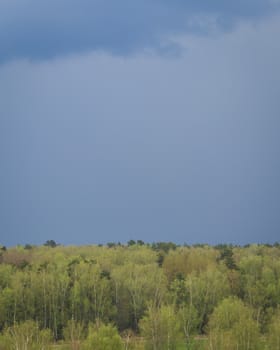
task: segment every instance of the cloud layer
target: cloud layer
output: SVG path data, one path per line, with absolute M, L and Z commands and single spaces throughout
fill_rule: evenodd
M 280 176 L 279 140 L 280 80 L 280 16 L 269 18 L 256 26 L 243 24 L 232 31 L 215 37 L 188 36 L 181 43 L 189 49 L 175 60 L 168 60 L 158 55 L 136 55 L 125 57 L 95 53 L 40 62 L 18 61 L 0 66 L 0 227 L 1 243 L 7 245 L 21 243 L 41 243 L 52 238 L 62 243 L 85 243 L 140 239 L 147 241 L 172 240 L 182 243 L 208 242 L 213 243 L 228 242 L 239 243 L 273 241 L 279 240 Z
M 0 5 L 0 62 L 16 59 L 26 58 L 31 59 L 46 59 L 62 55 L 97 50 L 120 54 L 125 54 L 149 48 L 164 52 L 176 49 L 176 45 L 170 39 L 178 34 L 193 33 L 208 33 L 218 28 L 224 30 L 231 28 L 236 21 L 246 18 L 260 18 L 279 9 L 279 1 L 265 0 L 239 0 L 233 1 L 215 0 L 211 1 L 199 0 L 184 1 L 180 0 L 169 1 L 165 0 L 67 0 L 1 0 Z

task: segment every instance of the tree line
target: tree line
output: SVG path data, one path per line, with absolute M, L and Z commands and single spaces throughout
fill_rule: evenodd
M 207 245 L 179 246 L 171 242 L 159 242 L 151 244 L 132 240 L 124 244 L 111 242 L 106 245 L 74 246 L 62 246 L 51 240 L 40 246 L 25 245 L 10 248 L 0 247 L 0 349 L 10 350 L 49 349 L 54 344 L 59 349 L 85 350 L 128 349 L 174 350 L 178 349 L 241 350 L 280 350 L 280 247 L 278 243 L 271 245 L 251 245 L 243 246 L 223 245 L 211 246 Z

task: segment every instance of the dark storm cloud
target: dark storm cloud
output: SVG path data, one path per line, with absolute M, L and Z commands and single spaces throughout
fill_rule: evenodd
M 124 54 L 151 47 L 161 53 L 171 50 L 176 52 L 177 48 L 167 39 L 177 34 L 190 33 L 204 33 L 209 32 L 209 26 L 222 29 L 228 29 L 238 20 L 243 18 L 259 18 L 279 9 L 279 2 L 264 0 L 223 1 L 219 0 L 212 1 L 198 0 L 185 1 L 179 0 L 172 1 L 162 0 L 88 0 L 70 1 L 62 0 L 2 0 L 0 4 L 0 62 L 21 58 L 38 59 L 46 59 L 71 53 L 78 53 L 93 50 L 104 50 L 111 53 Z

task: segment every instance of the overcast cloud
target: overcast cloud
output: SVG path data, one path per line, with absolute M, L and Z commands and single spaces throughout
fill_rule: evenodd
M 128 2 L 94 1 L 31 1 L 4 0 L 0 5 L 0 144 L 0 243 L 7 245 L 44 242 L 49 238 L 65 244 L 74 243 L 78 244 L 141 239 L 146 241 L 205 242 L 211 243 L 230 242 L 243 244 L 249 242 L 272 242 L 279 240 L 280 176 L 280 113 L 280 18 L 276 11 L 277 2 L 259 1 L 211 2 L 211 8 L 200 1 L 186 3 L 182 1 L 134 1 L 135 9 Z
M 88 52 L 93 50 L 102 51 L 123 55 L 138 52 L 146 48 L 153 48 L 162 53 L 169 51 L 177 54 L 180 49 L 173 40 L 175 35 L 190 33 L 208 35 L 218 30 L 230 30 L 241 20 L 257 20 L 265 17 L 279 10 L 280 4 L 278 0 L 237 0 L 233 1 L 217 0 L 210 1 L 200 0 L 176 0 L 170 1 L 162 0 L 49 0 L 1 0 L 0 5 L 0 62 L 18 58 L 41 59 L 47 59 L 67 54 Z

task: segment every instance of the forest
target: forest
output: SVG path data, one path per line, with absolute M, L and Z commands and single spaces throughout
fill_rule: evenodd
M 141 240 L 100 245 L 74 246 L 62 246 L 51 240 L 40 246 L 27 245 L 7 248 L 0 245 L 0 350 L 177 350 L 280 350 L 280 245 L 258 244 L 240 246 L 221 244 L 214 247 L 206 244 L 188 245 L 177 245 L 171 242 L 146 243 Z

